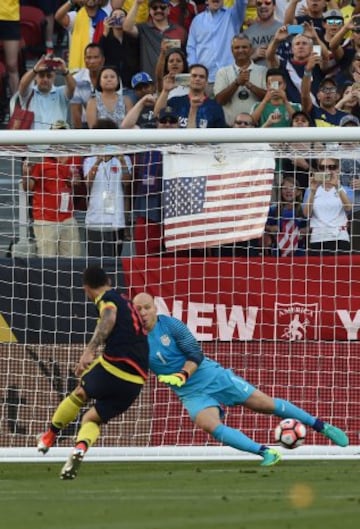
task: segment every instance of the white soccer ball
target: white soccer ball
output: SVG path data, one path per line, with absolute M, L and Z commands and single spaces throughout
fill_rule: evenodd
M 299 421 L 295 419 L 288 418 L 283 420 L 276 426 L 274 434 L 275 436 L 275 442 L 279 444 L 288 449 L 293 449 L 303 444 L 305 440 L 306 434 L 306 427 Z

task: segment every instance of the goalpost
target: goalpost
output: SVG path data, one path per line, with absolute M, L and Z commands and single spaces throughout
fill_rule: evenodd
M 79 423 L 69 425 L 47 457 L 37 455 L 34 437 L 46 427 L 57 404 L 76 384 L 73 368 L 93 330 L 96 319 L 93 306 L 85 298 L 81 283 L 83 269 L 95 260 L 86 255 L 84 243 L 82 258 L 37 258 L 31 236 L 27 197 L 20 184 L 22 159 L 29 157 L 33 162 L 43 160 L 44 156 L 130 154 L 160 149 L 164 157 L 164 182 L 182 176 L 184 171 L 199 179 L 224 169 L 226 175 L 234 174 L 231 164 L 240 164 L 243 172 L 254 177 L 254 187 L 260 180 L 263 185 L 247 197 L 259 217 L 249 223 L 244 216 L 238 222 L 249 235 L 263 222 L 265 203 L 277 199 L 280 177 L 278 160 L 329 157 L 339 159 L 360 159 L 360 131 L 356 128 L 320 128 L 263 129 L 113 130 L 0 131 L 0 181 L 2 197 L 0 204 L 1 242 L 0 271 L 0 461 L 62 461 L 68 452 Z M 121 259 L 105 258 L 101 260 L 116 286 L 131 295 L 144 290 L 155 296 L 159 312 L 171 314 L 187 323 L 208 356 L 231 368 L 267 393 L 291 400 L 308 411 L 345 429 L 349 435 L 351 445 L 344 449 L 330 445 L 321 435 L 308 431 L 305 445 L 284 455 L 290 458 L 355 458 L 359 456 L 360 403 L 360 257 L 356 255 L 327 257 L 256 255 L 249 254 L 237 257 L 216 256 L 212 250 L 220 240 L 227 241 L 225 232 L 235 214 L 245 207 L 243 196 L 235 213 L 224 200 L 224 220 L 208 234 L 207 218 L 195 217 L 201 230 L 188 223 L 186 232 L 177 224 L 174 197 L 169 195 L 171 220 L 167 219 L 167 252 L 161 257 L 137 256 L 135 239 L 125 243 Z M 204 459 L 244 459 L 253 457 L 219 445 L 193 425 L 179 403 L 166 387 L 151 376 L 138 401 L 124 416 L 104 427 L 97 445 L 90 450 L 87 458 L 95 460 Z M 240 406 L 226 411 L 226 422 L 262 443 L 274 444 L 273 431 L 278 419 L 245 410 Z M 196 251 L 185 255 L 179 233 Z M 272 159 L 275 170 L 272 194 L 268 179 Z M 77 213 L 82 225 L 85 212 Z M 136 192 L 135 183 L 131 189 L 132 199 Z M 290 331 L 297 321 L 297 332 Z

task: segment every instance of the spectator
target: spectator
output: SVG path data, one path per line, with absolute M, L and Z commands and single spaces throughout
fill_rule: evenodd
M 150 149 L 146 152 L 135 154 L 134 173 L 135 178 L 134 187 L 134 236 L 136 255 L 141 256 L 158 256 L 162 254 L 163 246 L 162 177 L 163 173 L 162 152 Z M 171 107 L 167 106 L 160 109 L 158 117 L 158 128 L 163 129 L 178 128 L 178 116 Z
M 85 67 L 84 58 L 84 51 L 86 46 L 91 42 L 98 42 L 102 33 L 102 24 L 100 24 L 110 11 L 108 4 L 108 0 L 69 0 L 59 7 L 55 14 L 55 20 L 69 32 L 69 66 L 70 72 Z M 81 7 L 77 12 L 76 7 Z
M 255 64 L 251 59 L 252 51 L 252 47 L 248 38 L 244 33 L 233 37 L 231 46 L 234 62 L 230 65 L 220 68 L 216 74 L 214 89 L 215 99 L 223 108 L 226 120 L 228 125 L 232 126 L 235 116 L 240 112 L 250 112 L 255 103 L 263 98 L 266 92 L 266 67 Z
M 70 106 L 72 122 L 72 127 L 78 129 L 83 128 L 87 128 L 86 117 L 86 107 L 89 100 L 94 95 L 99 73 L 104 64 L 104 57 L 102 48 L 99 44 L 91 43 L 85 47 L 85 68 L 82 68 L 73 76 L 76 82 L 76 86 L 72 100 L 70 102 Z
M 133 93 L 131 87 L 131 78 L 139 71 L 140 67 L 139 47 L 138 40 L 127 33 L 123 32 L 123 23 L 128 13 L 122 8 L 112 10 L 111 16 L 104 19 L 103 26 L 103 34 L 99 42 L 100 46 L 103 48 L 106 65 L 110 64 L 116 66 L 120 74 L 123 84 L 123 95 L 133 100 Z
M 298 4 L 301 0 L 290 0 L 284 16 L 284 25 L 293 24 L 302 24 L 305 22 L 309 23 L 313 26 L 320 37 L 322 37 L 324 33 L 323 22 L 323 14 L 325 10 L 327 4 L 326 0 L 306 0 L 306 9 L 305 14 L 295 16 L 296 9 Z
M 255 104 L 251 112 L 254 122 L 260 126 L 283 127 L 290 126 L 292 116 L 296 111 L 301 110 L 301 106 L 297 103 L 289 102 L 286 93 L 286 85 L 283 72 L 279 69 L 268 69 L 266 76 L 266 81 L 267 91 L 262 101 Z
M 96 87 L 95 95 L 88 101 L 86 112 L 87 123 L 89 128 L 93 128 L 98 119 L 110 119 L 116 123 L 117 127 L 120 127 L 121 123 L 124 118 L 126 111 L 124 100 L 120 90 L 122 86 L 121 79 L 115 67 L 105 65 L 100 71 L 98 75 L 98 81 Z
M 32 192 L 32 207 L 33 229 L 36 241 L 37 253 L 38 257 L 79 257 L 81 253 L 79 230 L 74 214 L 73 196 L 74 188 L 80 183 L 78 179 L 74 180 L 74 157 L 62 156 L 48 156 L 38 163 L 32 165 L 24 164 L 22 182 L 24 190 Z M 69 128 L 64 122 L 57 122 L 52 125 L 52 129 Z
M 338 99 L 338 91 L 336 83 L 333 78 L 326 78 L 320 83 L 317 95 L 319 106 L 315 105 L 310 95 L 311 75 L 314 63 L 314 57 L 311 57 L 307 63 L 301 89 L 302 103 L 303 110 L 309 114 L 317 127 L 324 126 L 338 126 L 342 117 L 346 116 L 346 113 L 336 108 L 336 104 Z
M 286 26 L 282 26 L 278 30 L 269 46 L 266 54 L 269 66 L 272 68 L 281 68 L 286 82 L 286 88 L 288 99 L 296 103 L 301 103 L 301 82 L 304 75 L 306 65 L 310 57 L 317 57 L 313 64 L 312 71 L 312 75 L 311 92 L 315 98 L 320 82 L 323 78 L 322 69 L 326 67 L 327 51 L 323 43 L 321 58 L 313 53 L 313 37 L 319 46 L 321 42 L 314 29 L 309 27 L 309 31 L 314 37 L 303 34 L 299 34 L 294 37 L 291 42 L 292 58 L 277 57 L 276 52 L 280 45 L 290 37 Z
M 343 87 L 342 91 L 342 95 L 338 102 L 335 104 L 336 109 L 341 110 L 345 112 L 360 118 L 360 83 L 358 82 L 352 84 L 348 81 Z
M 360 27 L 353 22 L 360 16 L 356 15 L 352 17 L 344 24 L 341 27 L 332 38 L 329 43 L 329 47 L 333 54 L 335 55 L 340 66 L 340 70 L 339 74 L 340 79 L 352 77 L 348 75 L 355 55 L 360 54 Z M 350 36 L 348 39 L 347 37 L 350 31 Z
M 169 22 L 169 0 L 149 0 L 150 17 L 147 22 L 139 24 L 135 23 L 137 13 L 144 0 L 135 0 L 123 24 L 124 31 L 129 33 L 135 37 L 139 38 L 140 54 L 140 68 L 146 72 L 154 79 L 156 65 L 160 52 L 161 42 L 164 38 L 179 40 L 182 48 L 186 45 L 187 32 L 183 27 Z
M 266 66 L 266 49 L 273 38 L 276 32 L 283 24 L 274 18 L 275 11 L 275 0 L 256 0 L 257 14 L 257 20 L 245 31 L 245 35 L 249 38 L 252 48 L 253 53 L 251 58 L 257 64 Z
M 157 115 L 158 111 L 168 103 L 174 110 L 179 117 L 179 126 L 183 128 L 225 128 L 226 124 L 222 107 L 214 100 L 207 97 L 206 92 L 208 73 L 207 68 L 203 65 L 199 64 L 193 64 L 190 68 L 189 94 L 179 97 L 173 97 L 168 100 L 168 94 L 175 86 L 174 76 L 170 74 L 164 77 L 163 89 L 155 105 L 155 114 Z
M 111 154 L 111 146 L 109 146 L 110 153 L 105 155 L 94 155 L 84 159 L 83 169 L 88 188 L 89 201 L 85 220 L 87 236 L 87 257 L 120 257 L 122 250 L 126 220 L 126 209 L 128 205 L 124 198 L 130 196 L 128 185 L 130 181 L 130 174 L 132 169 L 129 157 L 120 156 Z M 118 129 L 117 123 L 109 119 L 98 119 L 94 124 L 93 129 Z
M 323 15 L 323 22 L 324 34 L 322 39 L 326 46 L 330 50 L 330 43 L 332 39 L 340 30 L 344 23 L 344 19 L 341 11 L 337 9 L 327 10 Z M 324 73 L 328 76 L 335 76 L 341 68 L 339 61 L 341 60 L 341 54 L 338 48 L 330 53 L 325 72 Z
M 350 239 L 348 229 L 348 216 L 351 212 L 353 199 L 353 192 L 351 188 L 341 186 L 339 180 L 339 160 L 332 158 L 319 159 L 318 166 L 319 173 L 315 173 L 310 179 L 309 187 L 305 193 L 303 205 L 303 210 L 305 215 L 310 221 L 310 227 L 311 231 L 309 248 L 310 247 L 309 255 L 323 255 L 346 254 L 350 252 Z
M 354 56 L 349 67 L 349 68 L 340 71 L 336 77 L 337 84 L 340 86 L 350 83 L 360 83 L 360 47 L 358 52 L 357 50 Z
M 175 75 L 184 74 L 188 74 L 188 65 L 185 53 L 179 48 L 169 48 L 166 42 L 163 39 L 159 58 L 156 67 L 156 78 L 157 92 L 160 93 L 163 87 L 163 77 L 168 74 Z M 169 98 L 188 94 L 189 90 L 188 86 L 185 81 L 184 84 L 180 84 L 169 93 Z
M 53 123 L 59 120 L 67 121 L 69 109 L 69 102 L 73 95 L 76 85 L 75 80 L 67 68 L 64 61 L 60 58 L 55 58 L 49 59 L 42 57 L 35 65 L 33 69 L 25 73 L 21 79 L 19 85 L 19 93 L 21 106 L 25 106 L 31 97 L 28 109 L 34 112 L 34 118 L 33 129 L 49 129 Z M 65 80 L 65 85 L 59 86 L 54 86 L 55 74 L 61 74 Z
M 244 112 L 240 112 L 235 118 L 232 127 L 236 128 L 240 128 L 255 127 L 251 114 Z
M 352 217 L 351 222 L 351 253 L 360 254 L 360 161 L 356 156 L 354 159 L 353 152 L 358 147 L 356 143 L 345 142 L 339 144 L 340 156 L 341 156 L 340 165 L 340 178 L 341 184 L 345 187 L 350 187 L 354 193 L 354 200 Z M 360 126 L 360 121 L 356 116 L 348 115 L 340 120 L 340 126 L 351 127 Z
M 131 84 L 135 93 L 136 101 L 135 105 L 128 111 L 120 128 L 157 128 L 157 122 L 154 111 L 155 99 L 153 95 L 154 91 L 154 86 L 151 77 L 145 72 L 139 72 L 132 77 Z
M 308 232 L 307 221 L 304 217 L 302 209 L 302 192 L 297 181 L 293 177 L 287 176 L 282 179 L 279 196 L 277 203 L 271 206 L 265 228 L 264 241 L 265 254 L 267 247 L 269 255 L 285 257 L 306 255 L 306 236 Z
M 20 40 L 21 36 L 20 31 L 20 7 L 19 0 L 14 0 L 11 2 L 1 2 L 0 11 L 0 33 L 5 55 L 5 64 L 9 79 L 9 86 L 11 94 L 15 94 L 18 88 L 19 81 L 18 62 L 20 47 Z
M 208 0 L 208 7 L 194 18 L 190 27 L 187 45 L 187 56 L 189 65 L 198 64 L 202 64 L 208 68 L 209 73 L 208 82 L 212 84 L 215 80 L 216 73 L 219 69 L 232 63 L 233 58 L 231 52 L 231 43 L 233 36 L 238 33 L 243 23 L 246 5 L 246 0 L 235 0 L 234 5 L 228 9 L 224 7 L 224 0 Z

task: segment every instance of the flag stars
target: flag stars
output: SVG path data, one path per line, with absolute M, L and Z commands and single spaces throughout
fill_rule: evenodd
M 192 215 L 202 213 L 205 198 L 206 176 L 201 176 L 195 177 L 176 178 L 165 181 L 165 218 L 170 218 L 176 216 L 181 216 Z

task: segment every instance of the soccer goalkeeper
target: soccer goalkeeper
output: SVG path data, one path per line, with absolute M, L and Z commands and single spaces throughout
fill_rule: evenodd
M 197 341 L 185 325 L 175 318 L 163 315 L 157 315 L 153 297 L 146 293 L 135 295 L 133 301 L 142 319 L 145 328 L 148 332 L 148 338 L 150 349 L 150 369 L 158 376 L 158 380 L 167 384 L 177 395 L 196 425 L 213 436 L 218 441 L 237 449 L 259 455 L 262 459 L 261 466 L 274 466 L 282 457 L 277 450 L 257 443 L 238 430 L 227 426 L 222 423 L 223 414 L 222 405 L 233 406 L 240 404 L 254 411 L 275 415 L 282 418 L 295 418 L 330 439 L 336 444 L 342 446 L 348 446 L 348 437 L 343 431 L 313 416 L 286 400 L 270 397 L 254 387 L 248 382 L 209 358 L 205 357 Z
M 94 333 L 76 367 L 75 374 L 81 377 L 78 385 L 73 392 L 60 403 L 54 414 L 48 431 L 37 436 L 38 450 L 44 454 L 53 446 L 60 431 L 76 418 L 81 409 L 89 399 L 95 399 L 94 405 L 83 414 L 81 426 L 77 436 L 75 446 L 60 473 L 60 479 L 74 479 L 85 454 L 89 447 L 95 443 L 100 434 L 101 424 L 106 423 L 112 418 L 125 412 L 137 398 L 147 377 L 149 354 L 148 342 L 139 317 L 130 301 L 110 286 L 109 280 L 104 270 L 96 265 L 85 269 L 83 277 L 84 289 L 90 300 L 94 301 L 99 317 Z M 104 346 L 102 354 L 96 358 L 96 354 L 100 346 Z

